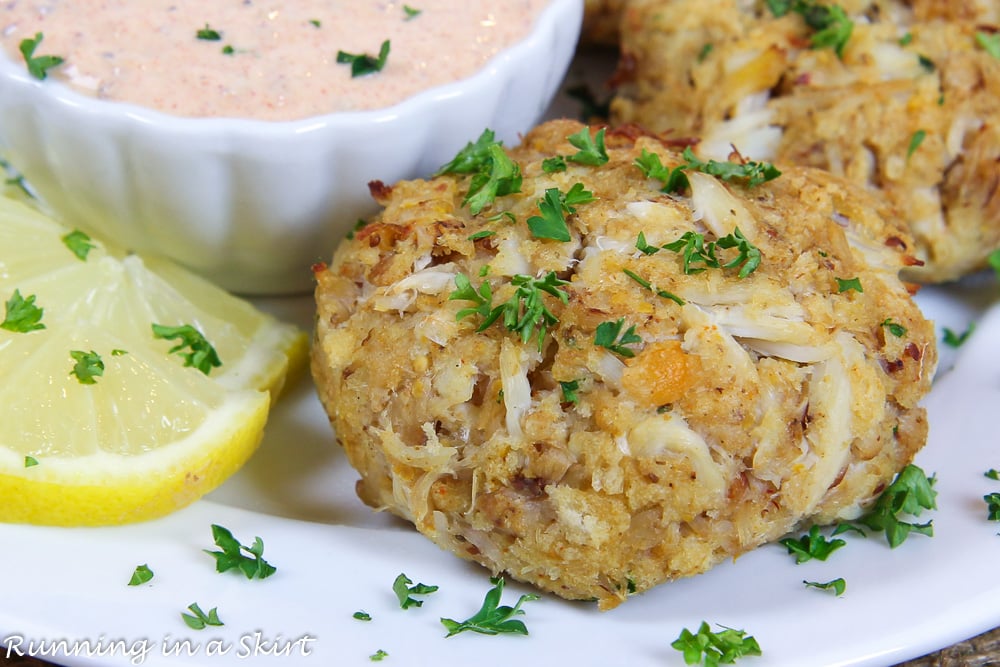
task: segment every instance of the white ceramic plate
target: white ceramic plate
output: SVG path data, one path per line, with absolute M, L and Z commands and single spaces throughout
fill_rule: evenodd
M 943 348 L 943 365 L 927 402 L 932 436 L 916 462 L 938 478 L 938 510 L 933 514 L 935 537 L 915 536 L 893 551 L 880 539 L 853 537 L 827 561 L 796 565 L 782 546 L 769 545 L 699 577 L 663 585 L 610 612 L 548 596 L 525 605 L 529 637 L 463 634 L 446 640 L 440 616 L 461 620 L 475 613 L 490 585 L 485 571 L 445 553 L 393 517 L 371 513 L 352 493 L 356 476 L 337 447 L 307 376 L 299 377 L 275 411 L 261 450 L 243 470 L 207 499 L 163 520 L 119 528 L 59 529 L 0 524 L 0 657 L 16 646 L 41 657 L 59 640 L 67 640 L 47 657 L 66 665 L 366 665 L 379 648 L 388 653 L 384 665 L 521 665 L 544 660 L 564 665 L 683 666 L 683 656 L 669 646 L 684 627 L 694 630 L 702 620 L 745 630 L 759 640 L 764 656 L 740 660 L 749 667 L 793 667 L 895 664 L 1000 625 L 1000 580 L 995 569 L 1000 553 L 1000 524 L 988 521 L 983 495 L 1000 488 L 983 473 L 1000 465 L 994 426 L 1000 399 L 1000 306 L 988 307 L 1000 294 L 1000 286 L 985 274 L 957 288 L 923 290 L 918 301 L 939 326 L 962 332 L 970 320 L 978 323 L 974 334 L 956 353 Z M 267 560 L 279 569 L 263 582 L 214 572 L 210 524 L 226 525 L 245 545 L 262 536 Z M 420 608 L 400 610 L 390 586 L 398 573 L 441 588 Z M 179 616 L 194 601 L 206 611 L 215 606 L 225 626 L 195 632 Z M 263 307 L 309 326 L 312 302 L 305 298 L 262 302 Z M 842 597 L 805 587 L 802 580 L 825 581 L 845 577 L 848 589 Z M 138 564 L 148 564 L 157 576 L 137 588 L 125 585 Z M 510 582 L 504 600 L 509 605 L 529 589 Z M 360 609 L 374 617 L 369 623 L 351 618 Z

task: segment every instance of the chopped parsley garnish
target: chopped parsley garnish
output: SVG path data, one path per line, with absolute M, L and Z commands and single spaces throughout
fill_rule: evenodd
M 86 261 L 88 255 L 91 250 L 98 246 L 91 242 L 91 238 L 85 233 L 79 230 L 74 230 L 61 237 L 62 241 L 71 252 L 82 261 Z
M 229 530 L 221 526 L 213 524 L 211 528 L 214 542 L 222 551 L 203 550 L 216 560 L 216 571 L 220 573 L 236 569 L 249 579 L 265 579 L 276 572 L 276 568 L 262 558 L 264 547 L 261 537 L 255 537 L 253 544 L 249 547 L 243 546 L 232 534 Z
M 813 525 L 807 534 L 803 535 L 799 538 L 783 538 L 779 543 L 787 548 L 789 554 L 795 555 L 797 564 L 812 560 L 826 561 L 830 554 L 846 544 L 844 540 L 837 538 L 828 541 L 821 533 L 819 525 Z
M 204 27 L 196 31 L 196 38 L 200 40 L 211 41 L 221 41 L 221 33 L 214 29 L 213 30 L 207 22 Z
M 922 54 L 918 54 L 918 61 L 921 66 L 926 72 L 930 73 L 935 72 L 936 66 L 933 60 L 926 56 Z
M 381 71 L 385 66 L 391 47 L 390 40 L 384 40 L 381 45 L 377 57 L 366 54 L 352 54 L 339 50 L 336 56 L 336 62 L 339 64 L 351 64 L 351 78 L 360 77 Z
M 853 23 L 844 11 L 839 5 L 823 5 L 811 0 L 767 0 L 767 5 L 776 17 L 780 17 L 792 11 L 801 15 L 808 26 L 815 31 L 811 38 L 811 45 L 813 49 L 829 47 L 833 48 L 839 57 L 843 58 L 843 50 L 853 31 Z
M 411 607 L 421 607 L 424 602 L 411 596 L 415 595 L 425 596 L 438 591 L 438 586 L 420 583 L 413 585 L 413 581 L 404 574 L 400 573 L 393 582 L 392 588 L 397 597 L 401 608 L 405 610 Z
M 375 662 L 379 662 L 390 655 L 382 649 L 378 649 L 377 651 L 369 656 L 370 661 Z
M 441 618 L 441 622 L 448 631 L 447 637 L 451 637 L 462 632 L 469 631 L 487 635 L 510 634 L 528 635 L 528 631 L 523 621 L 513 618 L 525 613 L 521 608 L 524 603 L 541 599 L 537 594 L 522 594 L 514 606 L 500 606 L 505 580 L 501 577 L 489 578 L 493 586 L 486 594 L 481 607 L 475 614 L 464 621 L 460 622 L 451 619 Z
M 358 610 L 352 614 L 352 618 L 361 621 L 367 622 L 372 620 L 372 616 L 369 613 L 362 610 Z
M 697 62 L 702 63 L 714 49 L 714 45 L 711 43 L 705 43 L 699 51 L 697 58 Z
M 482 230 L 468 236 L 467 239 L 474 241 L 480 239 L 489 237 L 495 235 L 497 231 L 491 230 Z
M 39 465 L 39 461 L 35 458 L 31 456 L 27 455 L 24 458 L 24 467 L 27 468 L 33 467 Z
M 907 160 L 910 158 L 923 142 L 927 134 L 925 130 L 920 129 L 920 130 L 915 131 L 910 140 L 907 152 Z
M 500 143 L 493 143 L 488 147 L 487 152 L 489 159 L 483 163 L 484 168 L 473 175 L 463 205 L 467 205 L 473 214 L 477 214 L 495 201 L 496 197 L 520 192 L 522 180 L 519 165 L 510 159 L 508 155 L 504 152 Z
M 834 279 L 836 280 L 838 288 L 838 293 L 842 293 L 848 291 L 855 291 L 859 293 L 863 293 L 863 288 L 859 278 L 857 277 L 847 279 L 843 279 L 838 277 Z
M 906 32 L 898 41 L 899 46 L 906 46 L 912 42 L 913 36 L 911 32 Z
M 568 156 L 568 160 L 580 164 L 592 166 L 599 166 L 607 163 L 609 159 L 605 145 L 605 137 L 606 129 L 602 128 L 592 137 L 588 126 L 567 138 L 571 145 L 578 149 L 578 153 Z
M 105 368 L 103 361 L 98 353 L 92 350 L 89 352 L 78 350 L 70 350 L 70 356 L 76 362 L 69 374 L 75 376 L 80 384 L 84 384 L 91 385 L 96 384 L 96 377 L 103 376 Z
M 118 348 L 111 350 L 111 355 L 114 357 L 127 355 L 128 351 L 121 349 L 116 349 Z
M 987 258 L 987 263 L 993 270 L 997 279 L 1000 280 L 1000 247 L 990 253 Z
M 751 161 L 739 162 L 708 160 L 703 161 L 696 157 L 689 145 L 682 153 L 685 163 L 672 168 L 665 167 L 658 154 L 643 149 L 641 154 L 634 163 L 646 177 L 658 180 L 663 184 L 661 191 L 668 193 L 675 193 L 689 188 L 690 184 L 684 170 L 693 170 L 717 177 L 729 182 L 737 180 L 743 182 L 749 189 L 781 176 L 781 172 L 770 163 Z
M 575 214 L 577 205 L 591 202 L 595 199 L 592 192 L 585 190 L 583 184 L 578 182 L 573 185 L 568 192 L 563 193 L 557 188 L 550 188 L 545 191 L 545 196 L 538 203 L 540 215 L 528 217 L 527 224 L 532 234 L 535 238 L 556 240 L 564 242 L 568 242 L 571 238 L 565 215 Z
M 590 87 L 585 84 L 581 84 L 566 89 L 566 95 L 576 100 L 581 103 L 580 119 L 584 122 L 588 122 L 593 119 L 607 119 L 610 115 L 610 97 L 602 102 L 597 99 Z
M 995 58 L 1000 59 L 1000 32 L 991 34 L 981 31 L 977 31 L 975 35 L 976 42 L 990 55 Z
M 35 56 L 34 54 L 37 48 L 44 38 L 43 33 L 39 32 L 32 38 L 27 38 L 22 40 L 19 45 L 19 49 L 25 61 L 29 73 L 36 79 L 43 80 L 47 78 L 48 70 L 60 65 L 65 61 L 62 57 L 54 55 L 43 55 Z
M 719 626 L 723 629 L 718 632 L 712 632 L 708 623 L 703 621 L 700 625 L 697 632 L 693 633 L 684 628 L 678 638 L 670 644 L 673 648 L 683 653 L 685 663 L 689 665 L 704 665 L 708 667 L 715 667 L 720 664 L 730 664 L 740 657 L 761 655 L 761 649 L 754 637 L 746 635 L 745 631 Z
M 964 344 L 969 338 L 975 330 L 975 322 L 970 322 L 968 326 L 963 332 L 957 333 L 949 328 L 945 327 L 943 329 L 943 336 L 942 341 L 950 347 L 957 348 Z
M 888 330 L 894 337 L 902 337 L 907 333 L 907 329 L 899 323 L 893 322 L 892 318 L 888 318 L 881 323 L 881 326 Z
M 870 511 L 855 521 L 839 526 L 833 534 L 840 534 L 849 528 L 858 529 L 864 527 L 876 532 L 884 532 L 890 548 L 894 548 L 903 543 L 911 532 L 933 537 L 932 520 L 921 524 L 905 521 L 901 517 L 917 517 L 925 510 L 936 509 L 936 492 L 933 488 L 935 481 L 933 476 L 927 477 L 922 469 L 915 465 L 911 464 L 905 467 L 879 497 Z
M 837 578 L 827 582 L 818 582 L 803 580 L 803 583 L 808 587 L 824 590 L 831 590 L 838 596 L 843 595 L 846 590 L 846 581 L 842 578 Z
M 490 147 L 495 144 L 501 145 L 503 144 L 495 139 L 495 133 L 489 129 L 485 129 L 475 142 L 468 142 L 465 147 L 461 149 L 451 161 L 440 168 L 433 176 L 438 176 L 449 173 L 467 174 L 480 172 L 487 168 L 491 158 L 489 152 Z
M 684 305 L 685 303 L 683 299 L 676 295 L 666 290 L 655 290 L 650 282 L 629 269 L 623 269 L 623 272 L 634 281 L 646 289 L 652 291 L 660 297 L 672 300 L 679 305 Z
M 988 513 L 988 519 L 992 521 L 1000 521 L 1000 493 L 995 492 L 982 496 L 987 505 Z
M 570 381 L 559 381 L 562 393 L 563 402 L 575 404 L 579 404 L 579 396 L 577 393 L 579 390 L 579 380 L 574 380 Z
M 422 10 L 414 8 L 408 5 L 403 4 L 403 9 L 406 15 L 406 20 L 410 20 L 418 16 L 422 13 Z
M 233 55 L 235 52 L 235 48 L 231 45 L 225 45 L 221 50 L 221 52 L 225 55 Z
M 455 278 L 456 289 L 449 295 L 449 300 L 461 300 L 472 301 L 475 305 L 458 311 L 455 319 L 460 320 L 472 315 L 477 315 L 483 319 L 476 332 L 481 332 L 499 320 L 508 331 L 517 333 L 524 344 L 533 337 L 537 337 L 538 346 L 541 350 L 547 329 L 559 321 L 543 302 L 542 295 L 546 293 L 557 298 L 564 304 L 568 303 L 568 294 L 560 287 L 569 283 L 558 278 L 554 272 L 550 272 L 543 278 L 539 279 L 524 275 L 516 275 L 511 278 L 511 284 L 517 288 L 513 297 L 504 303 L 493 306 L 493 295 L 488 281 L 484 281 L 477 291 L 465 275 L 457 274 Z
M 0 328 L 17 333 L 26 333 L 46 329 L 45 325 L 41 323 L 44 309 L 35 305 L 36 295 L 30 295 L 26 298 L 22 297 L 18 289 L 15 289 L 13 295 L 5 302 L 5 318 L 0 324 Z
M 191 628 L 197 630 L 202 630 L 209 626 L 224 626 L 218 615 L 217 608 L 213 607 L 207 614 L 201 609 L 197 603 L 193 603 L 187 607 L 193 613 L 189 614 L 182 612 L 181 615 L 186 625 Z
M 991 469 L 985 472 L 984 476 L 991 480 L 1000 481 L 1000 471 L 991 468 Z
M 635 333 L 635 325 L 632 325 L 622 333 L 625 321 L 624 317 L 614 321 L 607 321 L 599 324 L 595 332 L 594 344 L 606 348 L 623 357 L 630 358 L 635 357 L 635 352 L 628 345 L 642 342 L 642 338 Z
M 686 232 L 675 241 L 662 245 L 662 249 L 681 253 L 683 257 L 683 272 L 688 275 L 699 273 L 708 268 L 732 269 L 739 268 L 737 276 L 741 279 L 746 278 L 759 267 L 762 257 L 760 250 L 749 242 L 737 226 L 733 232 L 715 241 L 705 243 L 703 234 L 690 231 Z M 655 254 L 656 250 L 645 242 L 645 238 L 641 234 L 637 242 L 637 249 L 647 254 Z M 718 249 L 725 250 L 736 249 L 737 255 L 724 263 L 718 256 Z M 693 265 L 698 263 L 705 264 L 701 267 Z
M 543 160 L 542 167 L 543 172 L 548 174 L 562 172 L 567 170 L 566 158 L 562 156 L 554 156 Z
M 316 19 L 309 19 L 309 23 L 316 28 L 320 28 L 322 24 L 320 20 Z
M 153 579 L 154 575 L 153 571 L 149 568 L 147 564 L 137 565 L 128 583 L 129 586 L 137 586 L 148 582 Z
M 199 330 L 190 325 L 168 326 L 153 323 L 152 328 L 154 338 L 180 341 L 167 352 L 176 353 L 183 358 L 185 367 L 193 367 L 208 375 L 213 367 L 220 367 L 222 363 L 213 347 Z M 185 348 L 191 351 L 184 352 Z

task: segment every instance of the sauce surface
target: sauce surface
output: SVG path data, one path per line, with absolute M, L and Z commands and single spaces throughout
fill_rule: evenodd
M 197 0 L 7 0 L 0 4 L 0 38 L 9 59 L 21 64 L 20 41 L 44 33 L 35 55 L 58 55 L 66 61 L 48 74 L 100 99 L 129 102 L 178 116 L 252 118 L 266 120 L 293 120 L 344 110 L 367 110 L 388 107 L 422 90 L 468 77 L 499 52 L 528 35 L 546 0 L 414 0 L 410 3 L 362 0 L 235 0 L 208 2 Z M 350 64 L 337 63 L 337 52 L 377 56 L 383 40 L 390 40 L 390 52 L 382 71 L 352 78 Z M 198 38 L 199 30 L 217 31 L 219 40 Z

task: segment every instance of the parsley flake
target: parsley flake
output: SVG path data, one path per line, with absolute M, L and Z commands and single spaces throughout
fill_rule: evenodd
M 683 257 L 683 272 L 688 275 L 700 273 L 707 268 L 719 268 L 723 269 L 740 268 L 737 275 L 741 279 L 745 278 L 759 267 L 762 257 L 760 250 L 749 242 L 737 226 L 732 233 L 715 241 L 705 243 L 703 235 L 692 231 L 686 232 L 676 240 L 660 247 L 664 249 L 681 253 Z M 727 262 L 721 261 L 716 253 L 718 249 L 736 249 L 738 255 Z M 704 267 L 692 266 L 697 263 L 704 264 Z M 638 248 L 651 255 L 648 249 Z M 644 237 L 641 242 L 646 246 Z
M 74 230 L 61 237 L 61 239 L 68 249 L 78 258 L 82 261 L 86 261 L 90 250 L 98 247 L 91 242 L 91 238 L 85 233 L 79 230 Z
M 597 326 L 595 333 L 594 344 L 610 350 L 623 357 L 630 358 L 634 357 L 635 353 L 628 345 L 642 342 L 642 338 L 635 333 L 635 325 L 632 325 L 622 333 L 625 321 L 624 317 L 614 321 L 606 321 Z
M 147 564 L 137 565 L 128 583 L 129 586 L 138 586 L 148 582 L 153 579 L 154 575 L 153 571 L 149 568 Z
M 995 58 L 1000 59 L 1000 32 L 991 34 L 981 31 L 977 31 L 975 35 L 976 42 L 990 55 Z
M 559 381 L 562 393 L 563 402 L 571 403 L 575 405 L 579 403 L 579 397 L 578 393 L 580 380 L 573 380 L 571 381 Z
M 184 359 L 184 366 L 196 368 L 208 376 L 213 367 L 220 367 L 222 363 L 215 349 L 198 329 L 191 325 L 167 326 L 153 323 L 151 328 L 155 339 L 178 340 L 180 342 L 169 350 L 168 354 L 176 353 Z M 188 348 L 190 352 L 183 352 Z
M 844 540 L 837 538 L 828 541 L 821 533 L 819 525 L 813 525 L 807 534 L 803 535 L 799 538 L 783 538 L 779 543 L 787 548 L 789 554 L 795 555 L 797 565 L 813 559 L 824 561 L 836 550 L 847 544 Z
M 714 49 L 714 45 L 711 43 L 705 43 L 699 51 L 697 58 L 697 63 L 702 63 Z
M 920 129 L 915 131 L 910 140 L 907 151 L 907 161 L 919 147 L 925 139 L 927 134 L 925 130 Z
M 899 46 L 906 46 L 910 44 L 913 40 L 913 36 L 911 32 L 906 32 L 898 41 Z
M 46 329 L 45 325 L 41 323 L 44 309 L 35 306 L 36 295 L 30 295 L 26 298 L 22 297 L 18 289 L 15 289 L 12 296 L 5 302 L 5 318 L 0 324 L 0 328 L 17 333 L 26 333 Z
M 566 89 L 566 95 L 571 98 L 579 102 L 581 106 L 579 117 L 584 123 L 589 122 L 593 119 L 607 119 L 610 115 L 610 104 L 611 98 L 609 97 L 603 101 L 598 100 L 591 88 L 585 84 L 580 84 Z
M 808 587 L 824 590 L 829 590 L 834 592 L 837 597 L 843 595 L 846 590 L 846 581 L 842 578 L 837 578 L 827 582 L 818 582 L 803 580 L 803 583 Z
M 377 57 L 366 54 L 352 54 L 339 50 L 336 56 L 336 62 L 339 64 L 351 64 L 351 77 L 355 78 L 375 73 L 381 71 L 385 66 L 391 47 L 390 40 L 384 40 L 380 47 L 379 53 Z
M 897 475 L 895 479 L 878 498 L 870 511 L 855 521 L 839 526 L 834 534 L 842 533 L 849 527 L 863 532 L 862 527 L 878 532 L 884 532 L 889 546 L 894 548 L 902 544 L 911 532 L 933 537 L 932 520 L 921 524 L 905 521 L 899 517 L 909 516 L 917 517 L 925 510 L 936 509 L 936 497 L 937 493 L 934 489 L 935 478 L 926 476 L 923 470 L 915 465 L 909 464 Z
M 991 469 L 985 472 L 984 476 L 991 480 L 1000 481 L 1000 471 L 991 468 Z
M 599 166 L 607 163 L 609 159 L 605 145 L 605 138 L 606 128 L 602 128 L 592 137 L 588 126 L 567 138 L 570 144 L 577 148 L 578 152 L 568 157 L 568 160 L 580 164 L 592 166 Z
M 528 631 L 523 621 L 513 618 L 525 613 L 521 608 L 524 603 L 539 600 L 540 596 L 533 594 L 522 594 L 514 606 L 500 606 L 505 581 L 502 577 L 489 578 L 493 586 L 486 594 L 481 607 L 475 614 L 464 621 L 460 622 L 451 619 L 441 618 L 441 622 L 448 631 L 446 638 L 467 631 L 488 635 L 509 634 L 529 635 Z
M 439 586 L 420 583 L 413 585 L 413 581 L 404 574 L 400 573 L 393 582 L 392 588 L 397 597 L 401 608 L 405 610 L 411 607 L 421 607 L 424 601 L 411 597 L 414 595 L 424 596 L 436 592 Z
M 995 492 L 982 496 L 987 505 L 988 511 L 988 520 L 995 521 L 1000 521 L 1000 493 Z
M 43 33 L 39 32 L 32 38 L 27 38 L 22 40 L 19 44 L 19 49 L 25 61 L 28 71 L 33 77 L 39 80 L 44 80 L 47 78 L 48 70 L 61 65 L 64 61 L 63 57 L 52 55 L 43 55 L 35 56 L 34 53 L 44 38 Z
M 253 544 L 249 547 L 242 545 L 232 534 L 229 530 L 221 526 L 213 524 L 211 528 L 214 542 L 222 551 L 203 550 L 216 560 L 216 571 L 220 573 L 235 569 L 243 573 L 247 579 L 265 579 L 276 572 L 276 568 L 262 558 L 264 547 L 261 537 L 255 537 Z M 249 556 L 243 555 L 245 551 Z
M 746 635 L 745 631 L 719 626 L 723 629 L 718 632 L 712 632 L 708 623 L 703 621 L 700 625 L 697 632 L 693 633 L 684 628 L 678 638 L 670 644 L 673 648 L 683 653 L 685 663 L 689 665 L 704 665 L 708 667 L 717 667 L 720 663 L 728 664 L 743 656 L 761 656 L 761 649 L 754 637 Z
M 77 350 L 70 350 L 70 356 L 76 362 L 69 374 L 75 376 L 80 384 L 84 384 L 91 385 L 96 384 L 96 377 L 103 376 L 105 368 L 103 361 L 98 353 L 92 350 L 88 352 Z
M 566 158 L 562 156 L 556 156 L 544 159 L 541 166 L 544 173 L 549 174 L 563 172 L 567 170 Z
M 308 22 L 313 26 L 316 28 L 321 28 L 322 25 L 320 20 L 318 19 L 309 19 Z
M 853 23 L 839 5 L 822 5 L 810 0 L 767 0 L 768 7 L 776 17 L 784 16 L 790 11 L 800 14 L 808 26 L 815 31 L 811 38 L 811 47 L 815 49 L 828 47 L 833 48 L 839 58 L 843 58 L 843 51 L 853 31 Z
M 841 293 L 853 290 L 859 293 L 863 293 L 863 288 L 860 281 L 860 278 L 856 277 L 847 279 L 843 279 L 838 277 L 839 278 L 835 278 L 838 288 L 838 293 Z
M 520 192 L 522 178 L 519 165 L 515 162 L 504 152 L 500 143 L 496 142 L 489 145 L 486 150 L 488 159 L 482 162 L 480 169 L 472 177 L 463 205 L 467 205 L 474 215 L 479 213 L 487 206 L 493 203 L 498 196 L 503 196 Z
M 563 193 L 557 188 L 550 188 L 545 191 L 545 196 L 538 203 L 540 216 L 531 216 L 526 221 L 530 231 L 535 238 L 568 242 L 571 238 L 565 215 L 571 215 L 576 213 L 576 205 L 592 202 L 595 199 L 592 192 L 585 190 L 582 183 L 576 182 L 567 193 Z
M 987 258 L 987 263 L 993 270 L 997 279 L 1000 280 L 1000 247 L 990 253 Z
M 449 300 L 464 300 L 473 302 L 473 306 L 459 310 L 456 316 L 457 321 L 476 314 L 483 319 L 476 332 L 482 332 L 499 319 L 508 331 L 519 333 L 522 343 L 527 343 L 532 337 L 536 337 L 541 350 L 548 327 L 558 323 L 558 319 L 543 302 L 541 294 L 546 293 L 557 298 L 564 304 L 568 303 L 568 295 L 561 287 L 569 283 L 558 278 L 554 272 L 549 272 L 544 278 L 538 279 L 523 275 L 516 275 L 511 278 L 511 284 L 517 288 L 513 297 L 504 303 L 492 306 L 493 295 L 488 281 L 484 281 L 476 291 L 467 277 L 458 273 L 455 278 L 456 289 L 449 295 Z
M 969 338 L 975 330 L 975 322 L 970 322 L 967 328 L 962 333 L 957 333 L 949 328 L 944 327 L 942 341 L 950 347 L 957 348 L 964 344 Z
M 631 279 L 646 289 L 653 292 L 659 296 L 673 301 L 679 305 L 684 305 L 685 303 L 682 298 L 666 290 L 655 290 L 650 282 L 629 269 L 623 269 L 623 272 Z
M 201 609 L 197 603 L 193 603 L 187 607 L 193 613 L 189 614 L 182 612 L 181 614 L 182 618 L 187 626 L 196 630 L 202 630 L 209 626 L 224 626 L 218 615 L 217 608 L 212 608 L 207 614 Z
M 685 163 L 672 168 L 665 167 L 659 156 L 644 149 L 634 163 L 646 177 L 658 180 L 663 184 L 661 191 L 668 193 L 680 192 L 689 188 L 691 184 L 683 171 L 692 170 L 701 172 L 729 182 L 739 181 L 749 188 L 755 187 L 780 176 L 781 172 L 769 162 L 745 161 L 739 162 L 710 160 L 703 161 L 696 157 L 689 145 L 682 153 Z
M 422 13 L 422 10 L 414 8 L 408 5 L 403 4 L 403 9 L 406 15 L 405 20 L 409 21 L 418 16 Z
M 200 40 L 209 41 L 221 41 L 221 33 L 216 30 L 212 29 L 207 22 L 204 27 L 196 31 L 196 38 Z
M 369 656 L 370 661 L 375 662 L 379 662 L 390 655 L 382 649 L 378 649 L 377 651 Z
M 27 455 L 24 458 L 24 467 L 27 468 L 33 467 L 39 465 L 39 461 L 35 458 L 31 456 Z
M 902 337 L 907 333 L 907 329 L 899 323 L 894 322 L 891 318 L 888 318 L 881 323 L 881 326 L 888 330 L 894 337 Z
M 372 616 L 369 613 L 362 610 L 358 610 L 352 614 L 352 618 L 361 621 L 367 622 L 372 620 Z

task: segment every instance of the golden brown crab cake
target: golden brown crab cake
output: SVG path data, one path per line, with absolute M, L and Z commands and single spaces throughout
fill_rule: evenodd
M 823 31 L 809 26 L 802 13 L 792 11 L 777 18 L 763 0 L 738 2 L 727 0 L 636 0 L 630 4 L 623 24 L 620 88 L 611 108 L 614 122 L 635 122 L 650 130 L 701 138 L 697 153 L 722 160 L 734 144 L 745 156 L 823 168 L 882 193 L 901 213 L 925 265 L 904 274 L 920 281 L 948 281 L 983 267 L 988 254 L 1000 245 L 1000 59 L 989 48 L 1000 48 L 1000 3 L 981 1 L 914 0 L 910 3 L 863 0 L 845 0 L 837 5 L 810 3 L 844 10 L 844 20 Z
M 907 236 L 885 221 L 885 205 L 854 185 L 818 170 L 791 167 L 775 179 L 751 187 L 746 177 L 775 175 L 766 165 L 711 164 L 688 168 L 673 192 L 663 192 L 675 167 L 692 163 L 658 139 L 623 130 L 604 133 L 571 121 L 551 121 L 530 132 L 519 147 L 506 151 L 483 140 L 458 163 L 468 169 L 428 179 L 372 187 L 384 209 L 316 271 L 318 313 L 312 364 L 318 391 L 347 457 L 361 475 L 357 490 L 364 502 L 406 518 L 434 542 L 464 558 L 570 599 L 597 599 L 604 609 L 664 581 L 695 574 L 808 523 L 856 517 L 926 441 L 925 412 L 919 405 L 936 363 L 934 333 L 896 274 L 911 261 Z
M 584 43 L 607 46 L 614 46 L 618 45 L 619 25 L 626 0 L 585 0 L 583 27 L 581 38 Z

